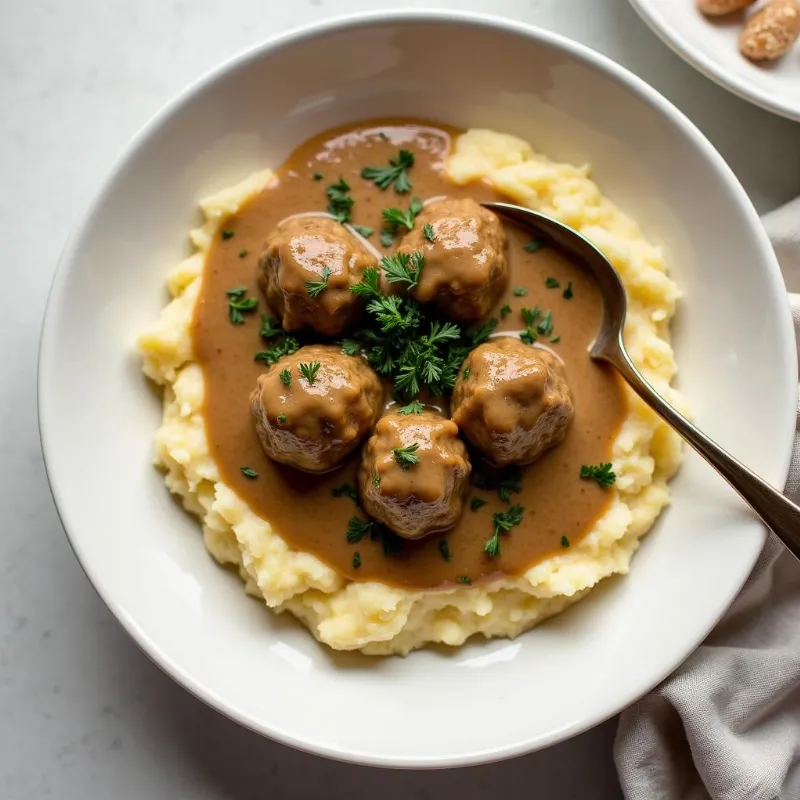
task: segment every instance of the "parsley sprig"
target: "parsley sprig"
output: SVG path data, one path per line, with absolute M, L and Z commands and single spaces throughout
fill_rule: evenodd
M 319 281 L 304 281 L 305 288 L 309 297 L 314 298 L 318 297 L 328 286 L 328 281 L 331 274 L 331 270 L 329 267 L 325 266 L 322 270 Z
M 354 544 L 360 542 L 364 536 L 370 532 L 373 524 L 371 521 L 366 521 L 356 516 L 351 516 L 348 522 L 346 533 L 346 538 L 349 543 Z
M 397 253 L 392 256 L 382 257 L 381 266 L 388 282 L 393 283 L 406 283 L 409 290 L 417 286 L 422 269 L 425 261 L 423 253 L 418 250 L 410 254 L 404 253 Z
M 286 336 L 280 341 L 272 345 L 265 350 L 259 351 L 254 355 L 254 360 L 270 365 L 274 364 L 281 358 L 287 355 L 291 355 L 299 350 L 300 346 L 299 342 L 293 337 Z
M 423 209 L 422 201 L 417 197 L 412 198 L 408 211 L 404 211 L 395 207 L 383 209 L 382 214 L 384 220 L 389 226 L 392 233 L 396 231 L 399 226 L 403 226 L 409 231 L 413 229 L 416 218 Z
M 355 331 L 341 345 L 352 354 L 362 352 L 375 370 L 392 381 L 397 398 L 409 402 L 425 388 L 435 396 L 448 393 L 453 387 L 463 362 L 469 352 L 488 338 L 498 324 L 498 320 L 493 318 L 474 328 L 465 328 L 454 322 L 442 322 L 430 306 L 422 306 L 406 295 L 386 295 L 382 290 L 379 269 L 372 267 L 365 269 L 360 282 L 350 288 L 353 293 L 368 300 L 366 308 L 368 315 L 365 327 Z M 403 257 L 399 255 L 381 260 L 388 282 L 403 282 L 408 286 L 414 286 L 425 263 L 421 254 L 413 253 Z
M 332 496 L 336 498 L 344 496 L 348 497 L 358 505 L 358 493 L 356 488 L 354 485 L 345 483 L 333 488 L 331 491 Z
M 554 326 L 552 318 L 552 312 L 549 310 L 542 311 L 537 305 L 531 308 L 522 307 L 521 314 L 526 327 L 525 331 L 520 335 L 520 339 L 527 344 L 532 344 L 537 340 L 539 335 L 550 336 L 553 332 Z
M 361 177 L 374 182 L 380 189 L 385 191 L 394 183 L 395 191 L 399 194 L 407 193 L 412 187 L 408 174 L 408 169 L 414 165 L 414 155 L 410 150 L 401 149 L 396 158 L 390 158 L 388 167 L 367 166 L 362 169 Z
M 237 286 L 227 291 L 226 294 L 228 298 L 228 312 L 229 320 L 232 324 L 239 325 L 243 324 L 245 321 L 244 313 L 251 312 L 255 310 L 258 306 L 258 299 L 246 296 L 248 291 L 246 287 L 242 286 Z
M 476 488 L 488 491 L 497 491 L 502 502 L 510 503 L 512 493 L 519 493 L 521 489 L 521 470 L 516 464 L 499 470 L 495 469 L 490 471 L 476 467 L 473 472 L 473 483 Z
M 419 456 L 416 454 L 419 448 L 419 443 L 415 443 L 401 448 L 393 448 L 392 452 L 395 461 L 403 471 L 408 471 L 410 467 L 419 463 Z
M 366 535 L 373 541 L 380 541 L 384 555 L 389 556 L 398 555 L 403 549 L 403 539 L 375 520 L 367 521 L 363 520 L 356 516 L 349 518 L 346 533 L 346 538 L 349 544 L 355 544 L 361 541 Z
M 404 415 L 419 414 L 423 413 L 424 407 L 422 403 L 419 400 L 415 399 L 408 404 L 397 409 L 397 413 Z
M 613 470 L 611 462 L 602 462 L 595 465 L 582 465 L 580 468 L 580 478 L 586 480 L 594 480 L 601 488 L 608 488 L 614 484 L 616 479 L 616 475 Z
M 308 363 L 299 363 L 299 370 L 301 374 L 307 381 L 309 385 L 313 385 L 321 366 L 320 361 L 315 361 Z
M 337 182 L 326 187 L 326 195 L 329 201 L 328 210 L 340 224 L 350 221 L 352 207 L 355 201 L 349 194 L 351 188 L 341 176 Z
M 276 337 L 286 335 L 279 321 L 272 317 L 262 315 L 261 320 L 261 325 L 259 330 L 259 334 L 263 339 L 268 340 Z
M 521 522 L 524 511 L 523 506 L 515 505 L 503 512 L 497 512 L 493 514 L 493 518 L 494 532 L 491 538 L 484 543 L 484 552 L 491 558 L 497 558 L 500 554 L 500 535 L 507 533 Z

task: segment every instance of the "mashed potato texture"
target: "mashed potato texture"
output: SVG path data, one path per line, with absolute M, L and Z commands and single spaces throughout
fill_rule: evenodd
M 277 612 L 289 611 L 304 622 L 318 640 L 333 648 L 376 654 L 405 654 L 430 642 L 458 646 L 474 635 L 514 637 L 579 600 L 605 577 L 628 571 L 633 553 L 669 499 L 668 480 L 681 464 L 680 440 L 631 392 L 629 413 L 613 446 L 613 468 L 617 475 L 612 503 L 591 531 L 569 549 L 532 567 L 519 577 L 503 577 L 484 584 L 437 590 L 410 591 L 375 582 L 350 582 L 311 554 L 294 550 L 223 483 L 209 450 L 203 416 L 204 378 L 192 355 L 191 320 L 201 283 L 205 254 L 217 229 L 241 204 L 268 184 L 272 174 L 266 170 L 200 203 L 206 224 L 190 234 L 195 253 L 172 270 L 167 279 L 172 299 L 154 325 L 138 339 L 146 376 L 163 387 L 164 416 L 155 438 L 155 463 L 166 472 L 165 484 L 201 522 L 206 546 L 219 563 L 236 566 L 248 592 Z M 647 242 L 635 222 L 602 195 L 585 167 L 554 163 L 519 138 L 486 130 L 472 130 L 457 138 L 447 168 L 457 184 L 484 178 L 517 202 L 558 218 L 587 236 L 606 253 L 622 277 L 630 300 L 625 340 L 635 364 L 668 400 L 684 409 L 682 398 L 669 385 L 676 371 L 668 328 L 680 292 L 669 276 L 660 250 Z

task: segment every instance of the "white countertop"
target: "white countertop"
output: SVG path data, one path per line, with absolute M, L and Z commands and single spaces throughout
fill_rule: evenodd
M 289 27 L 325 17 L 376 7 L 425 7 L 430 3 L 355 0 L 74 0 L 31 0 L 5 4 L 0 27 L 0 235 L 4 291 L 0 295 L 3 378 L 0 382 L 0 519 L 4 520 L 0 554 L 0 796 L 6 800 L 41 798 L 224 798 L 325 796 L 333 800 L 376 794 L 384 799 L 455 796 L 468 800 L 486 797 L 619 798 L 611 755 L 613 721 L 551 750 L 501 764 L 439 773 L 393 772 L 337 764 L 290 750 L 235 726 L 176 686 L 135 647 L 97 597 L 70 551 L 47 488 L 36 425 L 35 374 L 39 327 L 51 276 L 64 239 L 118 153 L 135 130 L 177 90 L 224 58 Z M 489 11 L 554 29 L 606 53 L 650 82 L 693 118 L 734 168 L 759 210 L 768 210 L 800 193 L 800 126 L 771 116 L 723 92 L 677 59 L 643 26 L 624 0 L 442 0 L 434 5 Z

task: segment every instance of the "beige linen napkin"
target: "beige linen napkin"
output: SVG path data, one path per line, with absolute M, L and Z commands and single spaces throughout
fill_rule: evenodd
M 666 681 L 621 714 L 615 745 L 615 760 L 623 791 L 627 800 L 767 800 L 800 798 L 800 565 L 771 534 L 755 568 L 738 598 L 710 636 Z M 800 198 L 763 218 L 790 290 L 800 290 Z M 800 439 L 796 431 L 795 450 L 785 493 L 796 502 L 800 502 Z M 795 330 L 800 342 L 800 295 L 792 296 Z

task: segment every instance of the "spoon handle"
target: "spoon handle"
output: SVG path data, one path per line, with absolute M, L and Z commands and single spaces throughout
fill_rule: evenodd
M 606 351 L 602 357 L 614 366 L 635 392 L 696 450 L 708 462 L 715 468 L 752 508 L 768 528 L 774 532 L 794 556 L 800 559 L 800 508 L 718 445 L 679 413 L 676 409 L 666 402 L 636 368 L 624 348 L 620 347 L 610 353 Z

